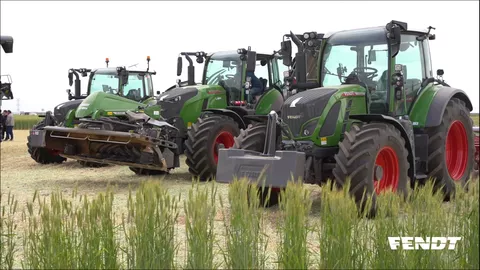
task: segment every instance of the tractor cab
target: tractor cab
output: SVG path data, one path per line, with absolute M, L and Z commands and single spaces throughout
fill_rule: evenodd
M 244 49 L 240 49 L 236 51 L 217 52 L 211 55 L 207 56 L 204 72 L 203 81 L 203 85 L 219 85 L 226 90 L 227 106 L 241 106 L 253 113 L 262 99 L 269 95 L 270 90 L 276 90 L 282 93 L 283 82 L 280 75 L 289 68 L 281 64 L 277 61 L 282 58 L 278 53 L 270 54 L 259 54 L 253 51 Z
M 144 71 L 131 70 L 127 70 L 123 67 L 119 67 L 115 68 L 103 68 L 93 71 L 90 76 L 87 95 L 93 94 L 99 92 L 121 96 L 134 101 L 141 102 L 150 97 L 154 96 L 153 91 L 152 73 Z
M 389 114 L 402 115 L 407 114 L 417 93 L 422 87 L 423 83 L 433 76 L 428 42 L 435 37 L 428 32 L 406 31 L 406 24 L 394 21 L 385 27 L 379 27 L 342 31 L 326 36 L 326 43 L 321 60 L 322 65 L 321 76 L 321 85 L 325 87 L 352 84 L 356 84 L 364 88 L 366 96 L 368 113 L 391 115 Z
M 68 99 L 84 99 L 91 94 L 98 92 L 101 92 L 121 96 L 134 101 L 141 102 L 149 98 L 154 96 L 152 76 L 156 74 L 156 72 L 150 72 L 148 70 L 129 70 L 124 67 L 118 67 L 114 68 L 108 67 L 109 58 L 106 58 L 107 67 L 94 70 L 85 68 L 75 69 L 70 69 L 68 75 L 70 87 L 75 83 L 75 92 L 73 96 L 71 90 L 67 88 Z M 80 76 L 85 77 L 89 76 L 88 86 L 86 95 L 81 94 Z M 148 64 L 151 57 L 147 57 Z

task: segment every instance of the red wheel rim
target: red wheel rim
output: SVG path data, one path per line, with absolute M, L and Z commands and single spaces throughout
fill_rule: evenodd
M 450 176 L 454 181 L 458 181 L 464 174 L 467 166 L 468 154 L 468 143 L 467 134 L 464 126 L 461 121 L 455 120 L 450 126 L 447 134 L 445 155 L 447 168 Z
M 213 154 L 216 165 L 218 162 L 218 148 L 220 144 L 223 144 L 225 148 L 231 148 L 234 144 L 234 137 L 231 133 L 226 131 L 223 131 L 215 138 L 213 148 Z
M 378 194 L 387 190 L 397 191 L 396 190 L 398 186 L 399 176 L 399 164 L 397 155 L 395 151 L 390 147 L 386 146 L 386 147 L 381 148 L 377 155 L 375 162 L 374 175 L 374 185 L 376 193 Z

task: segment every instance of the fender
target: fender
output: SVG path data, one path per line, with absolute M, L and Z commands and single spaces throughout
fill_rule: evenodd
M 235 122 L 238 123 L 240 129 L 246 129 L 248 124 L 243 119 L 238 113 L 232 110 L 226 109 L 206 109 L 202 111 L 205 113 L 210 113 L 222 115 L 230 117 L 230 118 L 234 119 Z
M 428 110 L 428 113 L 426 118 L 425 127 L 430 127 L 439 126 L 441 123 L 445 109 L 449 101 L 453 98 L 457 98 L 463 101 L 466 105 L 469 110 L 470 111 L 474 110 L 472 104 L 466 93 L 462 90 L 449 87 L 441 87 L 434 96 L 430 106 Z
M 392 117 L 384 115 L 378 114 L 368 114 L 370 115 L 363 114 L 358 115 L 350 115 L 348 118 L 362 121 L 367 123 L 374 122 L 386 122 L 396 127 L 400 132 L 405 141 L 407 150 L 409 154 L 408 155 L 407 159 L 410 165 L 408 172 L 408 175 L 411 181 L 415 181 L 416 177 L 415 176 L 415 158 L 413 155 L 412 144 L 410 139 L 408 133 L 400 122 L 396 119 Z

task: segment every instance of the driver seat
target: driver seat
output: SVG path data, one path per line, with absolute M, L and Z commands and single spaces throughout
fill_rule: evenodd
M 141 99 L 140 92 L 140 90 L 138 89 L 131 89 L 126 96 L 129 100 L 130 99 L 138 101 Z

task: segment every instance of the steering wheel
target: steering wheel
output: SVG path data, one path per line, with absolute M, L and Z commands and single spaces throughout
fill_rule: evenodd
M 376 68 L 370 67 L 357 67 L 351 72 L 355 72 L 356 74 L 360 74 L 365 75 L 368 79 L 372 79 L 377 76 L 378 76 L 378 71 Z M 367 72 L 367 70 L 370 70 L 370 72 Z

